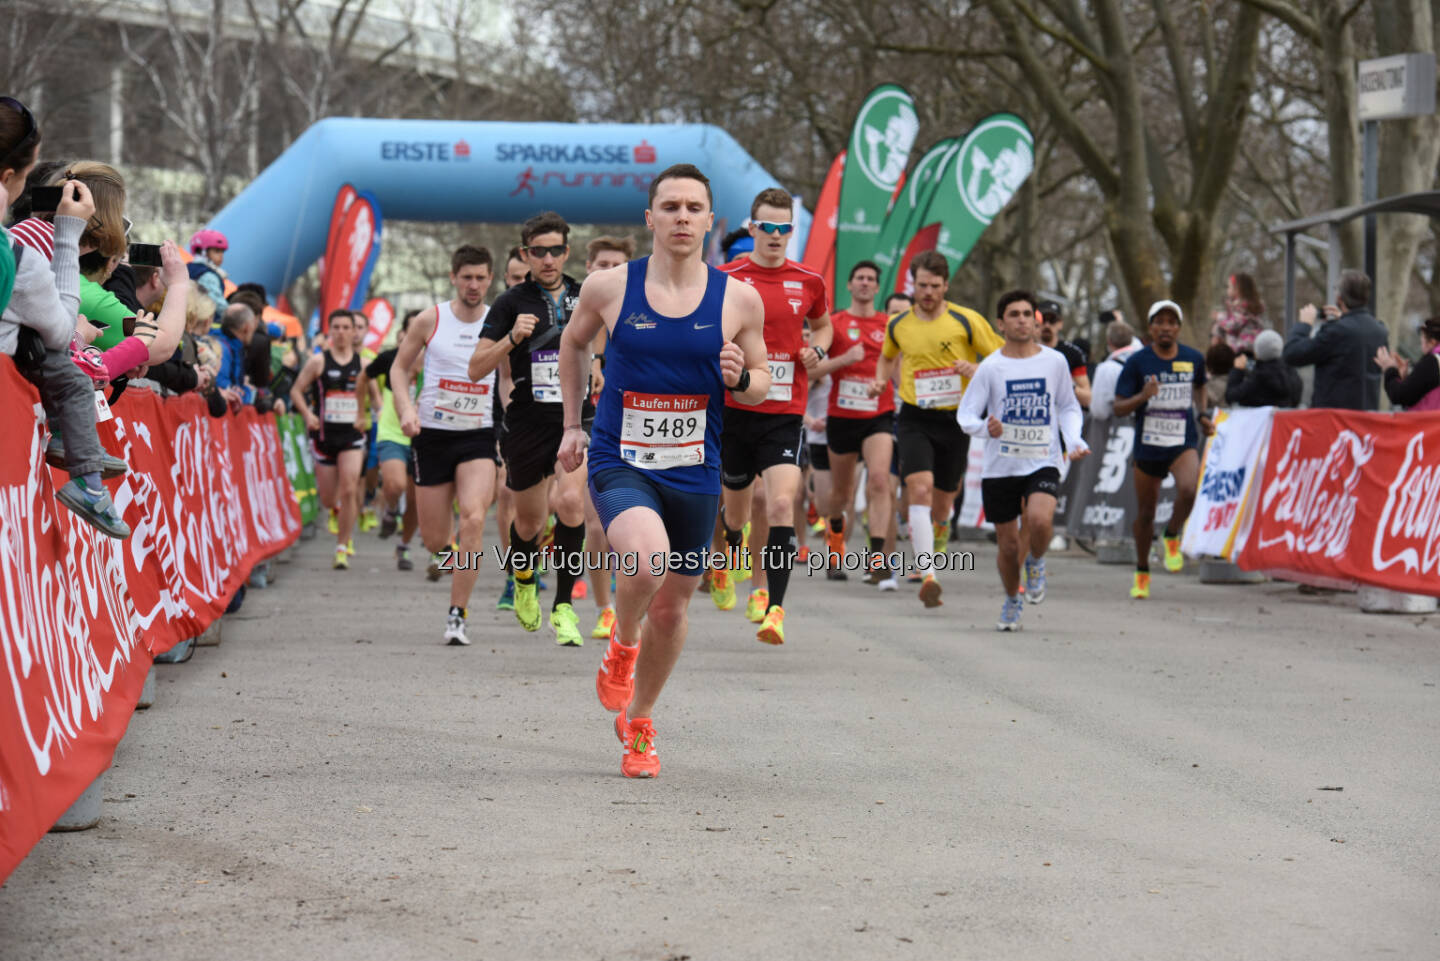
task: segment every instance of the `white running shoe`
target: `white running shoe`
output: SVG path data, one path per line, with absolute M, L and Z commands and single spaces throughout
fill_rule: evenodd
M 898 590 L 898 580 L 892 575 L 879 581 L 877 587 L 880 592 L 893 592 Z
M 471 643 L 466 634 L 464 616 L 450 613 L 447 617 L 444 639 L 446 643 L 452 646 L 469 646 Z

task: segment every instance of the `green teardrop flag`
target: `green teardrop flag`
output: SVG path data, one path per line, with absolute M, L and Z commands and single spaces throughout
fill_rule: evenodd
M 908 163 L 909 155 L 918 131 L 918 120 L 910 94 L 897 84 L 881 84 L 868 94 L 857 114 L 848 144 L 837 217 L 834 274 L 837 282 L 831 293 L 836 310 L 849 307 L 849 294 L 840 283 L 856 262 L 872 257 L 892 198 Z

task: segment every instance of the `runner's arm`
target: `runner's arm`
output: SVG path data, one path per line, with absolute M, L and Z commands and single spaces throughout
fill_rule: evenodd
M 1070 377 L 1074 394 L 1082 408 L 1090 408 L 1093 396 L 1089 377 L 1081 367 L 1078 373 L 1072 373 Z
M 314 354 L 304 365 L 291 388 L 290 397 L 293 409 L 300 414 L 307 424 L 316 417 L 306 401 L 306 394 L 324 366 L 324 354 Z
M 424 346 L 432 334 L 438 321 L 438 311 L 432 306 L 421 312 L 411 323 L 397 350 L 389 375 L 393 401 L 398 418 L 404 420 L 408 414 L 414 414 L 411 386 L 412 375 Z
M 515 316 L 511 299 L 502 296 L 491 308 L 485 319 L 480 336 L 468 365 L 468 375 L 473 382 L 485 377 L 507 358 L 510 352 L 533 331 L 538 319 L 530 314 Z M 521 324 L 521 316 L 527 319 Z
M 899 354 L 893 357 L 882 354 L 878 360 L 874 381 L 868 392 L 873 396 L 877 396 L 885 390 L 893 375 Z
M 1057 421 L 1066 450 L 1072 459 L 1090 450 L 1083 437 L 1083 427 L 1084 413 L 1074 383 L 1067 371 L 1066 376 L 1058 378 L 1059 384 L 1057 403 Z
M 977 437 L 985 437 L 988 433 L 988 422 L 985 412 L 990 393 L 988 368 L 982 365 L 976 372 L 969 385 L 962 395 L 956 414 L 957 423 L 967 434 Z
M 759 294 L 747 284 L 732 283 L 727 286 L 726 309 L 731 309 L 732 302 L 740 321 L 732 342 L 743 352 L 743 374 L 748 373 L 750 381 L 746 390 L 730 392 L 737 402 L 748 406 L 762 403 L 769 391 L 771 382 L 767 350 L 763 337 L 764 307 Z
M 806 350 L 819 363 L 817 351 L 828 353 L 833 340 L 834 329 L 828 312 L 808 319 L 810 330 L 810 345 L 801 351 L 801 361 L 805 364 Z M 817 376 L 815 366 L 806 363 L 807 369 L 812 376 Z
M 562 393 L 563 423 L 567 429 L 580 427 L 584 401 L 587 395 L 588 358 L 594 342 L 601 331 L 605 329 L 604 313 L 623 289 L 624 275 L 618 278 L 607 276 L 610 272 L 606 271 L 590 275 L 583 284 L 578 302 L 561 336 L 558 360 L 558 373 Z

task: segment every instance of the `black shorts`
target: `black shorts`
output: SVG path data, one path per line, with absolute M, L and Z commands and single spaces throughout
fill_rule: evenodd
M 829 450 L 826 444 L 807 443 L 806 448 L 808 465 L 816 470 L 825 471 L 830 471 Z
M 1058 498 L 1060 475 L 1057 467 L 1044 467 L 1028 475 L 988 478 L 982 479 L 982 503 L 986 520 L 996 525 L 1011 522 L 1020 515 L 1025 501 L 1031 494 L 1038 493 L 1048 494 Z
M 1176 448 L 1173 456 L 1159 459 L 1144 459 L 1136 458 L 1133 463 L 1137 469 L 1148 476 L 1163 480 L 1169 475 L 1173 463 L 1187 451 L 1197 449 L 1189 446 Z
M 799 466 L 804 445 L 803 416 L 796 414 L 761 413 L 728 407 L 724 413 L 721 448 L 722 484 L 729 489 L 742 490 L 748 487 L 761 472 L 770 467 L 783 464 Z
M 832 417 L 827 420 L 827 436 L 829 450 L 836 454 L 857 454 L 861 452 L 865 439 L 874 434 L 892 432 L 894 421 L 892 413 L 885 413 L 873 417 L 865 418 L 840 418 Z
M 897 436 L 901 480 L 918 472 L 932 472 L 934 489 L 949 492 L 958 490 L 968 464 L 969 436 L 957 423 L 955 410 L 928 410 L 904 403 L 898 416 Z
M 454 482 L 458 465 L 475 460 L 489 460 L 493 458 L 495 446 L 494 430 L 490 428 L 461 431 L 422 428 L 411 444 L 414 457 L 414 478 L 417 486 L 434 486 Z
M 337 466 L 338 456 L 346 450 L 364 450 L 367 436 L 353 430 L 347 433 L 332 432 L 330 436 L 322 440 L 315 432 L 310 434 L 312 445 L 312 455 L 317 465 L 326 466 Z
M 506 485 L 511 491 L 524 491 L 539 484 L 555 473 L 556 461 L 564 432 L 561 420 L 545 418 L 515 418 L 506 422 L 501 451 L 507 472 Z

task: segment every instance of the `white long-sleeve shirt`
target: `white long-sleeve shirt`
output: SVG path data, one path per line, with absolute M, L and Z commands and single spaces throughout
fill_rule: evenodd
M 54 261 L 48 261 L 36 251 L 28 250 L 21 255 L 12 295 L 0 321 L 0 353 L 14 356 L 18 343 L 18 327 L 23 326 L 37 330 L 47 349 L 60 350 L 67 347 L 75 330 L 79 306 L 79 260 L 78 243 L 86 222 L 75 217 L 57 216 L 55 220 Z M 2 242 L 10 242 L 7 234 Z
M 1081 435 L 1084 415 L 1076 397 L 1067 361 L 1058 351 L 1041 346 L 1036 354 L 1021 358 L 1006 356 L 1003 350 L 990 353 L 980 364 L 957 409 L 957 421 L 968 434 L 986 439 L 982 478 L 1026 476 L 1046 467 L 1062 466 L 1061 436 L 1068 451 L 1089 450 Z M 988 416 L 996 416 L 1004 427 L 999 438 L 989 436 Z
M 1093 383 L 1090 410 L 1092 418 L 1099 420 L 1112 419 L 1116 385 L 1126 359 L 1144 345 L 1139 339 L 1132 337 L 1131 343 L 1125 347 L 1115 350 L 1097 366 Z

